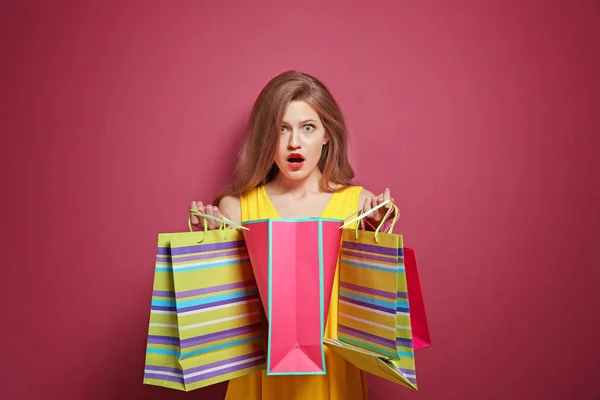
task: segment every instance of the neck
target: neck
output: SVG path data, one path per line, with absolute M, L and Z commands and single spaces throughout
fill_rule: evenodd
M 278 173 L 271 183 L 276 190 L 278 192 L 302 195 L 308 193 L 320 192 L 320 183 L 322 176 L 321 172 L 317 169 L 316 169 L 305 178 L 300 180 L 290 180 L 282 174 Z

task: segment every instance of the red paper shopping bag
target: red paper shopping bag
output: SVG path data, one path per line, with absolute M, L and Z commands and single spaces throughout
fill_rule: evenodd
M 413 346 L 414 350 L 430 347 L 431 341 L 429 329 L 427 321 L 420 279 L 415 251 L 415 249 L 404 247 L 404 261 L 406 274 L 407 290 L 409 294 L 410 306 L 410 319 L 412 334 Z
M 343 220 L 316 218 L 302 218 L 300 219 L 271 219 L 245 222 L 244 237 L 259 291 L 269 324 L 267 359 L 267 375 L 314 374 L 326 374 L 323 339 L 339 252 Z

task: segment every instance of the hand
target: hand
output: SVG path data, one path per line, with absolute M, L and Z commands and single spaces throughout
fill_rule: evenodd
M 221 219 L 222 215 L 219 210 L 218 207 L 210 205 L 205 205 L 200 201 L 192 201 L 190 208 L 204 214 L 216 217 Z M 191 217 L 191 221 L 192 225 L 199 229 L 204 230 L 204 221 L 206 221 L 208 230 L 214 230 L 220 228 L 221 223 L 217 221 L 192 214 Z
M 389 188 L 386 188 L 384 192 L 375 197 L 367 197 L 364 202 L 362 212 L 365 213 L 387 200 L 395 201 L 391 197 Z M 380 224 L 392 205 L 393 204 L 389 203 L 384 206 L 378 209 L 370 214 L 364 218 L 367 225 L 371 225 L 376 227 Z

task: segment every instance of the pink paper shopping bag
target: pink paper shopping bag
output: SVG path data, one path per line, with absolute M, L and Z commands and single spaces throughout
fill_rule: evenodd
M 316 218 L 302 218 L 300 219 L 274 219 L 251 221 L 242 224 L 250 230 L 244 230 L 244 237 L 262 302 L 269 324 L 267 358 L 267 375 L 326 374 L 323 342 L 333 283 L 340 248 L 343 220 Z
M 412 332 L 414 350 L 430 347 L 431 341 L 428 323 L 426 315 L 423 296 L 415 250 L 413 249 L 404 247 L 404 260 L 406 275 L 407 291 L 409 295 L 410 305 L 410 320 Z

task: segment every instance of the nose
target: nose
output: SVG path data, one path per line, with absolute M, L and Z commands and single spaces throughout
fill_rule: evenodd
M 293 150 L 295 150 L 301 148 L 301 144 L 300 146 L 298 135 L 299 135 L 298 132 L 294 131 L 292 131 L 289 137 L 288 145 L 288 149 Z

